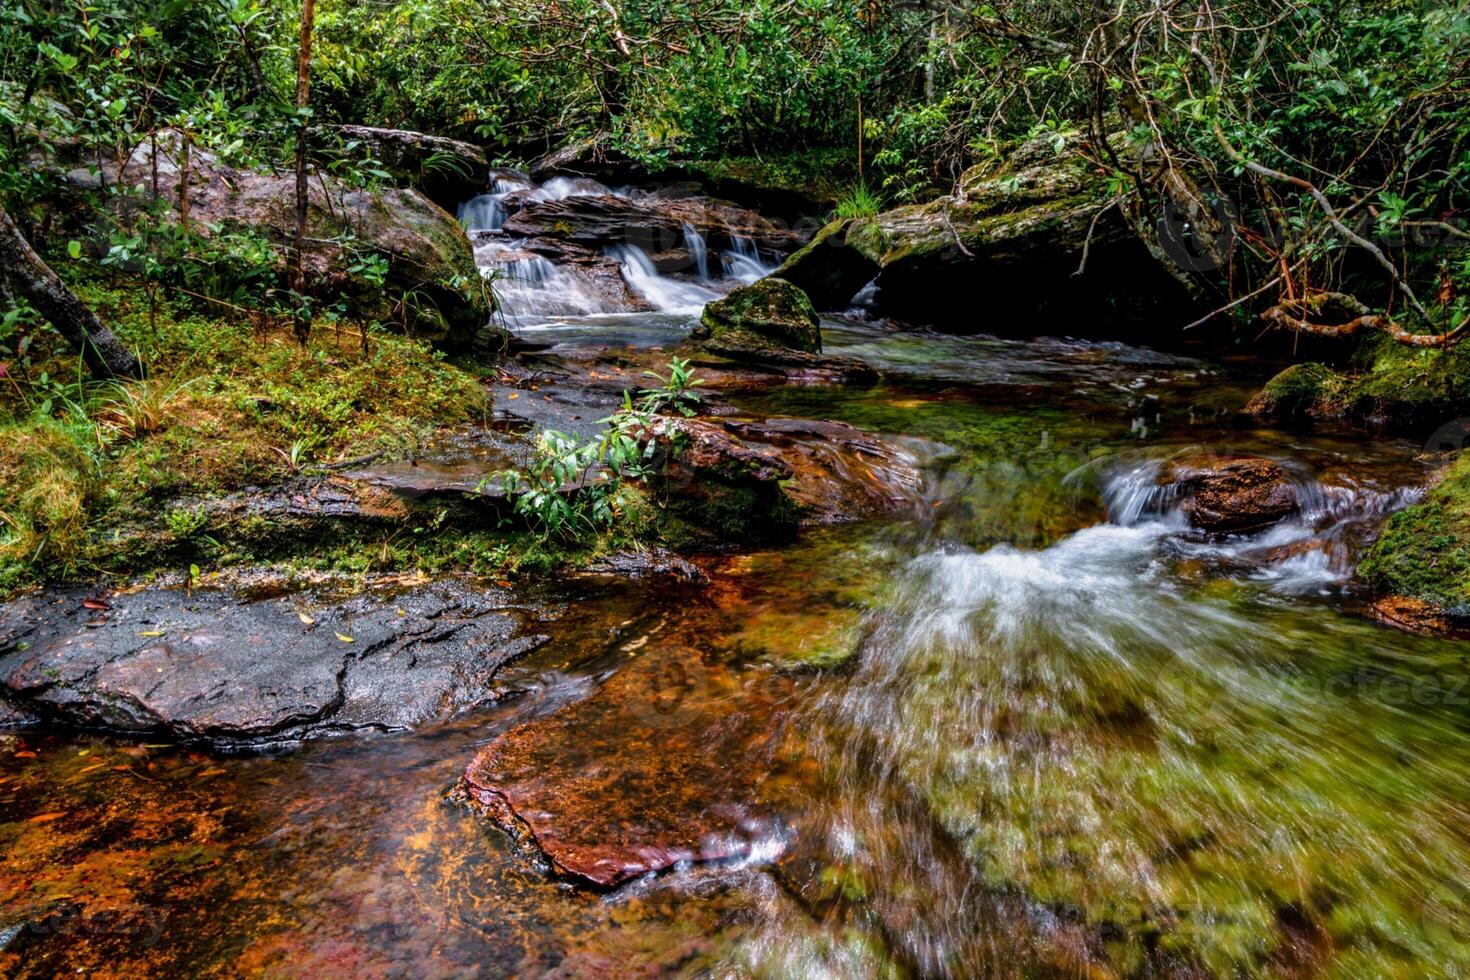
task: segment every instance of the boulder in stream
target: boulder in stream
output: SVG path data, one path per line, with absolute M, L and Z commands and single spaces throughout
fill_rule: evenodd
M 822 345 L 819 320 L 810 300 L 801 289 L 780 278 L 766 277 L 705 306 L 700 324 L 709 335 L 708 346 L 719 352 L 761 349 L 773 346 L 811 353 L 821 353 Z
M 1175 486 L 1183 496 L 1180 507 L 1193 526 L 1212 533 L 1229 534 L 1259 531 L 1285 520 L 1301 508 L 1296 486 L 1280 463 L 1258 457 L 1237 457 L 1228 459 L 1206 458 L 1177 461 L 1165 469 L 1160 481 Z

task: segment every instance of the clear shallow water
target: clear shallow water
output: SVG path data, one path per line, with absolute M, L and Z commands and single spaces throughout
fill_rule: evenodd
M 312 744 L 286 756 L 240 757 L 60 735 L 18 734 L 0 745 L 0 969 L 31 975 L 105 967 L 117 973 L 175 972 L 823 975 L 1460 975 L 1470 968 L 1470 694 L 1464 645 L 1406 636 L 1347 614 L 1355 599 L 1346 579 L 1362 537 L 1426 473 L 1410 445 L 1328 432 L 1308 436 L 1233 426 L 1224 412 L 1244 399 L 1249 380 L 1200 361 L 1110 345 L 886 334 L 876 325 L 833 326 L 827 348 L 878 360 L 891 377 L 876 389 L 780 388 L 736 399 L 749 412 L 840 419 L 930 445 L 928 507 L 910 519 L 808 534 L 789 547 L 711 560 L 711 587 L 675 597 L 660 587 L 587 588 L 546 606 L 554 643 L 502 676 L 514 696 L 496 708 L 414 736 Z M 710 756 L 758 774 L 745 805 L 775 828 L 747 860 L 685 868 L 600 895 L 555 882 L 519 844 L 446 796 L 478 749 L 513 724 L 587 704 L 569 758 L 596 743 L 604 767 L 649 765 L 646 746 Z M 1200 451 L 1259 453 L 1283 460 L 1314 494 L 1308 514 L 1264 535 L 1219 541 L 1192 534 L 1153 489 L 1158 465 Z M 677 336 L 681 320 L 627 319 L 596 340 Z M 746 715 L 775 736 L 758 751 L 739 751 L 722 719 Z M 613 820 L 635 807 L 611 791 L 598 808 Z M 594 695 L 617 677 L 623 700 L 603 710 Z

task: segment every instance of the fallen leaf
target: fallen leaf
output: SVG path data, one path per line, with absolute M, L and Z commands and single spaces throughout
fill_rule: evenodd
M 355 642 L 354 638 L 339 632 L 335 634 L 339 640 L 345 643 L 351 643 Z
M 17 758 L 32 759 L 37 758 L 37 752 L 26 750 L 14 753 L 14 757 Z
M 310 616 L 304 612 L 298 612 L 298 617 L 301 622 L 306 625 L 315 625 L 315 620 Z
M 58 811 L 49 813 L 39 814 L 28 819 L 27 822 L 33 824 L 38 824 L 51 822 L 66 816 L 68 811 Z
M 512 400 L 519 398 L 519 393 L 511 392 L 513 393 L 509 393 L 508 398 Z
M 150 630 L 148 631 L 139 631 L 136 635 L 140 637 L 159 637 L 164 635 L 164 630 Z
M 82 604 L 84 608 L 94 610 L 108 610 L 113 607 L 106 600 L 96 597 L 88 597 L 83 600 Z

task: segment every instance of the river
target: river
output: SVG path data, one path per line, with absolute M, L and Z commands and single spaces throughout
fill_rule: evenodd
M 788 546 L 701 558 L 708 586 L 570 581 L 548 588 L 539 608 L 553 641 L 499 675 L 505 696 L 493 707 L 414 734 L 323 740 L 273 754 L 239 754 L 64 733 L 17 732 L 0 737 L 0 970 L 19 977 L 68 973 L 448 976 L 470 974 L 797 976 L 1460 975 L 1470 967 L 1470 693 L 1463 645 L 1398 633 L 1360 617 L 1350 574 L 1363 540 L 1427 478 L 1413 443 L 1324 429 L 1307 434 L 1243 426 L 1236 417 L 1261 368 L 1100 342 L 945 336 L 850 319 L 825 324 L 828 352 L 866 359 L 886 372 L 876 388 L 786 387 L 730 393 L 740 413 L 846 421 L 906 446 L 926 475 L 922 502 L 898 518 L 808 531 Z M 519 725 L 537 735 L 529 757 L 562 793 L 555 821 L 567 836 L 636 835 L 653 807 L 738 838 L 719 861 L 694 861 L 599 892 L 558 879 L 528 840 L 512 838 L 462 799 L 460 779 L 483 746 Z M 1217 540 L 1190 530 L 1157 480 L 1168 459 L 1245 452 L 1281 460 L 1304 490 L 1304 513 L 1264 533 Z M 528 333 L 561 345 L 674 343 L 695 319 L 680 311 L 555 319 Z

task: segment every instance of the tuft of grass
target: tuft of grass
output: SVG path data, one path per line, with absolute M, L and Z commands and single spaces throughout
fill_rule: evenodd
M 8 589 L 23 582 L 30 567 L 44 566 L 65 574 L 74 570 L 90 541 L 90 525 L 101 482 L 98 463 L 92 449 L 94 433 L 90 426 L 42 416 L 0 426 L 0 589 Z
M 878 214 L 882 207 L 881 199 L 863 182 L 859 182 L 838 200 L 836 207 L 836 218 L 843 219 L 866 218 Z

